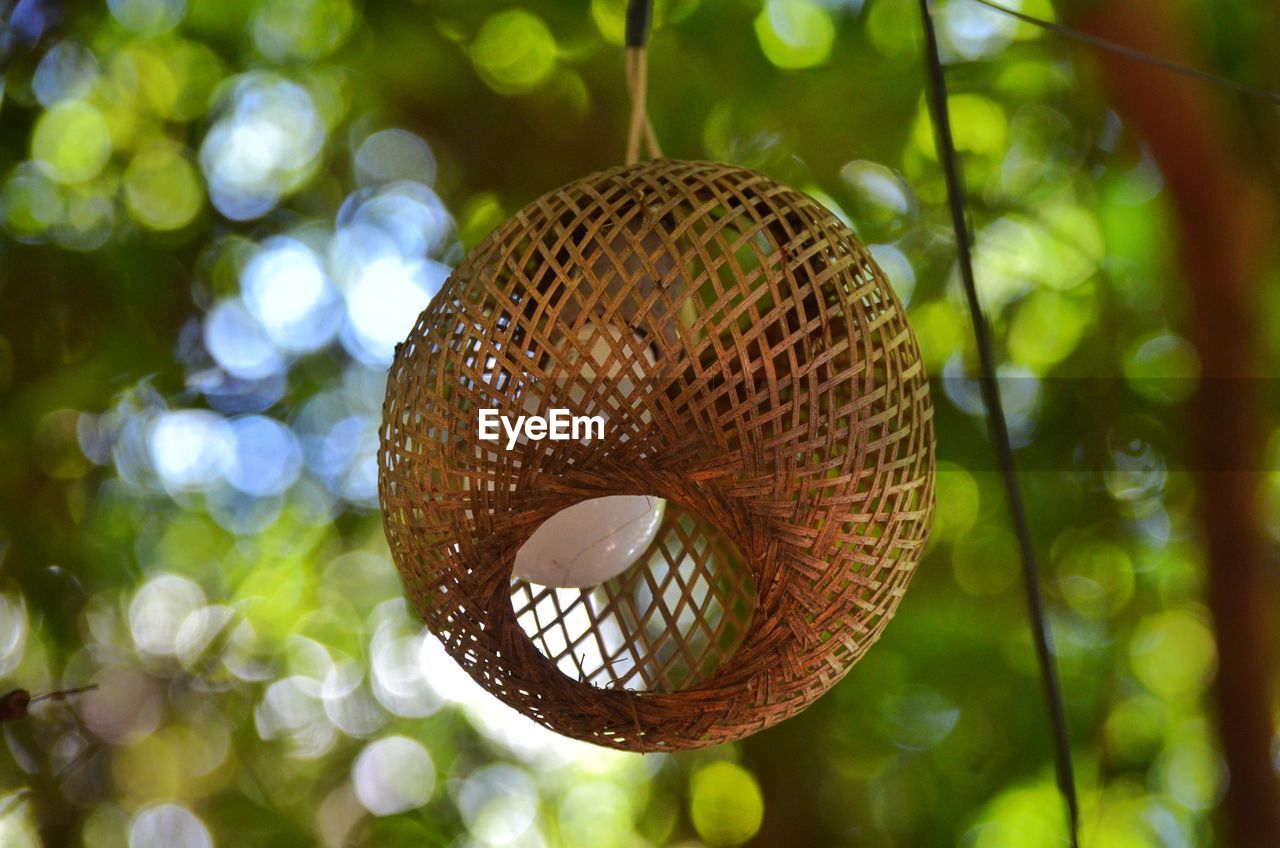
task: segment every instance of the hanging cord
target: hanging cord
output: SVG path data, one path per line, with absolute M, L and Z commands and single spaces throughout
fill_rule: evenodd
M 1247 95 L 1280 106 L 1280 93 L 1243 83 L 1196 68 L 1151 55 L 1135 49 L 1056 22 L 1041 19 L 987 0 L 970 0 L 991 10 L 1056 34 L 1123 57 Z
M 626 155 L 626 165 L 633 165 L 639 160 L 642 136 L 650 158 L 662 158 L 662 152 L 647 111 L 648 75 L 647 49 L 646 45 L 652 18 L 652 0 L 630 0 L 626 14 L 626 72 L 628 89 L 631 101 L 631 108 Z
M 1048 704 L 1054 739 L 1057 783 L 1066 804 L 1071 846 L 1078 848 L 1079 812 L 1063 698 L 1052 648 L 1052 639 L 1041 588 L 1039 573 L 1017 476 L 1015 460 L 1000 395 L 989 328 L 977 294 L 970 241 L 965 215 L 966 201 L 961 169 L 953 138 L 947 99 L 946 81 L 928 0 L 919 0 L 924 29 L 930 105 L 939 157 L 945 176 L 952 223 L 957 241 L 958 264 L 972 322 L 981 371 L 979 379 L 992 439 L 996 447 L 1010 514 L 1020 549 L 1023 577 L 1031 621 L 1033 641 Z

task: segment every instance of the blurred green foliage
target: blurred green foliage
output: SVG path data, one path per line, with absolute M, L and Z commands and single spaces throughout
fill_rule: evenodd
M 524 203 L 565 181 L 620 162 L 627 110 L 621 46 L 625 0 L 381 3 L 344 0 L 111 0 L 105 7 L 75 5 L 49 38 L 15 52 L 0 110 L 0 677 L 35 691 L 98 682 L 99 691 L 6 726 L 0 769 L 0 844 L 148 848 L 218 845 L 592 846 L 787 844 L 1040 848 L 1065 844 L 1015 553 L 983 426 L 942 181 L 923 97 L 917 0 L 672 0 L 658 3 L 651 52 L 651 115 L 670 156 L 725 160 L 764 171 L 822 198 L 868 242 L 909 307 L 937 393 L 940 470 L 932 549 L 888 634 L 825 700 L 785 725 L 735 746 L 677 756 L 621 755 L 558 739 L 494 702 L 457 670 L 408 612 L 383 539 L 374 493 L 376 432 L 390 351 L 463 251 Z M 1083 798 L 1086 846 L 1207 846 L 1225 779 L 1203 703 L 1217 657 L 1202 598 L 1202 563 L 1176 410 L 1199 374 L 1195 352 L 1175 331 L 1184 308 L 1161 176 L 1066 47 L 1042 32 L 963 0 L 937 3 L 977 240 L 977 272 L 1000 346 L 1012 429 L 1029 469 L 1024 482 L 1043 559 Z M 1243 65 L 1252 13 L 1245 4 L 1200 3 L 1214 50 Z M 1049 0 L 1009 1 L 1028 13 L 1054 17 Z

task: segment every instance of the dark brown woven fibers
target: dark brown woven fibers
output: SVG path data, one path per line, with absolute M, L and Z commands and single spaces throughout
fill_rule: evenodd
M 380 495 L 390 547 L 414 606 L 451 655 L 485 688 L 526 715 L 565 735 L 631 751 L 681 750 L 737 739 L 792 716 L 834 685 L 878 637 L 902 597 L 928 536 L 934 495 L 932 407 L 917 344 L 890 284 L 851 231 L 817 201 L 759 174 L 723 164 L 658 160 L 592 175 L 539 198 L 490 235 L 459 265 L 397 352 L 388 385 L 380 452 Z M 665 519 L 652 546 L 629 571 L 588 589 L 551 589 L 511 578 L 516 551 L 548 517 L 582 500 L 619 494 L 666 498 Z M 478 439 L 478 409 L 494 408 L 511 417 L 557 408 L 606 418 L 604 437 L 585 441 Z

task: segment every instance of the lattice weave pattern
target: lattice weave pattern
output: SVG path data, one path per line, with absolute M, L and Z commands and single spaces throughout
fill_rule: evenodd
M 753 172 L 722 164 L 659 160 L 592 175 L 539 198 L 475 247 L 421 316 L 391 367 L 381 437 L 379 492 L 392 552 L 413 605 L 453 657 L 493 694 L 550 728 L 581 739 L 629 750 L 678 750 L 738 739 L 796 713 L 837 682 L 878 637 L 902 597 L 928 536 L 934 497 L 932 406 L 917 344 L 890 284 L 851 231 L 815 200 Z M 593 589 L 552 589 L 511 579 L 514 554 L 542 522 L 576 502 L 620 493 L 666 498 L 665 520 L 650 550 L 626 573 Z M 606 419 L 603 439 L 480 441 L 477 410 L 493 407 L 512 418 L 557 408 Z

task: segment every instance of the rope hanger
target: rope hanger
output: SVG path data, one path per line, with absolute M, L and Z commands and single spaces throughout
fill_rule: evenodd
M 627 8 L 625 37 L 627 85 L 631 101 L 631 110 L 625 161 L 627 165 L 634 165 L 639 159 L 642 135 L 650 157 L 654 159 L 662 158 L 663 154 L 647 111 L 647 41 L 652 19 L 652 0 L 631 0 Z

